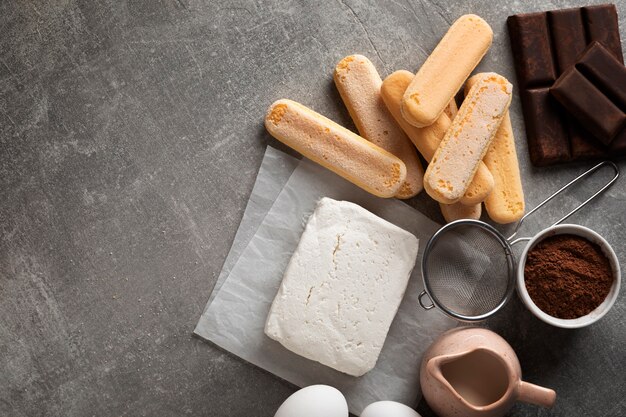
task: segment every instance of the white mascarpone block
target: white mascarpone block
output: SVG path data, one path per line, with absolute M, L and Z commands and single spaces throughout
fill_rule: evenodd
M 361 376 L 375 366 L 390 326 L 405 292 L 418 252 L 418 240 L 414 235 L 382 219 L 353 203 L 323 197 L 310 217 L 296 249 L 285 271 L 281 285 L 270 309 L 265 328 L 266 335 L 279 342 L 288 349 L 302 356 L 354 376 Z

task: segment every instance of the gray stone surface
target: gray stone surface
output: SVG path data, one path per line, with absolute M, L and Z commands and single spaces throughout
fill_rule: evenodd
M 456 16 L 472 11 L 493 24 L 495 43 L 480 68 L 497 71 L 514 80 L 504 18 L 511 13 L 584 4 L 577 1 L 418 1 L 368 2 L 349 0 L 334 2 L 279 1 L 92 1 L 78 0 L 18 2 L 10 0 L 0 3 L 0 416 L 269 416 L 295 388 L 191 336 L 192 331 L 208 297 L 236 231 L 266 144 L 277 144 L 264 131 L 261 120 L 269 103 L 281 97 L 296 99 L 351 127 L 331 79 L 332 68 L 341 57 L 356 52 L 368 55 L 384 75 L 401 68 L 416 70 Z M 560 331 L 535 320 L 516 300 L 488 325 L 502 333 L 517 350 L 527 380 L 556 388 L 560 397 L 552 412 L 518 404 L 510 415 L 523 416 L 626 415 L 626 301 L 622 295 L 609 315 L 595 326 L 577 331 Z M 626 180 L 622 179 L 610 192 L 572 220 L 598 230 L 613 244 L 622 262 L 626 259 Z M 528 162 L 518 96 L 511 109 L 529 206 L 586 165 L 534 170 Z M 423 195 L 409 202 L 437 220 L 441 220 L 434 204 Z M 545 219 L 577 200 L 571 195 L 547 209 Z M 626 28 L 626 2 L 618 2 L 622 29 Z M 425 416 L 433 415 L 423 402 L 418 409 Z

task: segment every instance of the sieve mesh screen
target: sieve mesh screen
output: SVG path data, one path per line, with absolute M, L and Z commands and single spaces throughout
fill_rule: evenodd
M 425 284 L 431 299 L 446 312 L 454 316 L 465 316 L 470 319 L 494 313 L 510 296 L 514 284 L 513 280 L 514 264 L 507 245 L 500 234 L 488 225 L 470 221 L 455 222 L 443 229 L 431 240 L 425 251 L 423 261 L 423 272 Z

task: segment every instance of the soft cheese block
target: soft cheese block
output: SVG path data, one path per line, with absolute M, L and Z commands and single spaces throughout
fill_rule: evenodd
M 310 217 L 296 249 L 288 265 L 266 321 L 265 333 L 291 351 L 350 375 L 361 376 L 375 366 L 390 326 L 404 295 L 418 252 L 418 240 L 414 235 L 382 219 L 353 203 L 323 197 Z

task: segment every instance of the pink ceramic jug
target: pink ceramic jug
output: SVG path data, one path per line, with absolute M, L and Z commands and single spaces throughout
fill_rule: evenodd
M 424 355 L 421 366 L 420 380 L 423 394 L 430 407 L 441 417 L 494 417 L 503 416 L 517 400 L 550 408 L 555 403 L 556 393 L 552 390 L 522 381 L 520 364 L 514 351 L 504 339 L 492 331 L 474 327 L 463 327 L 450 330 L 439 337 L 429 348 Z

